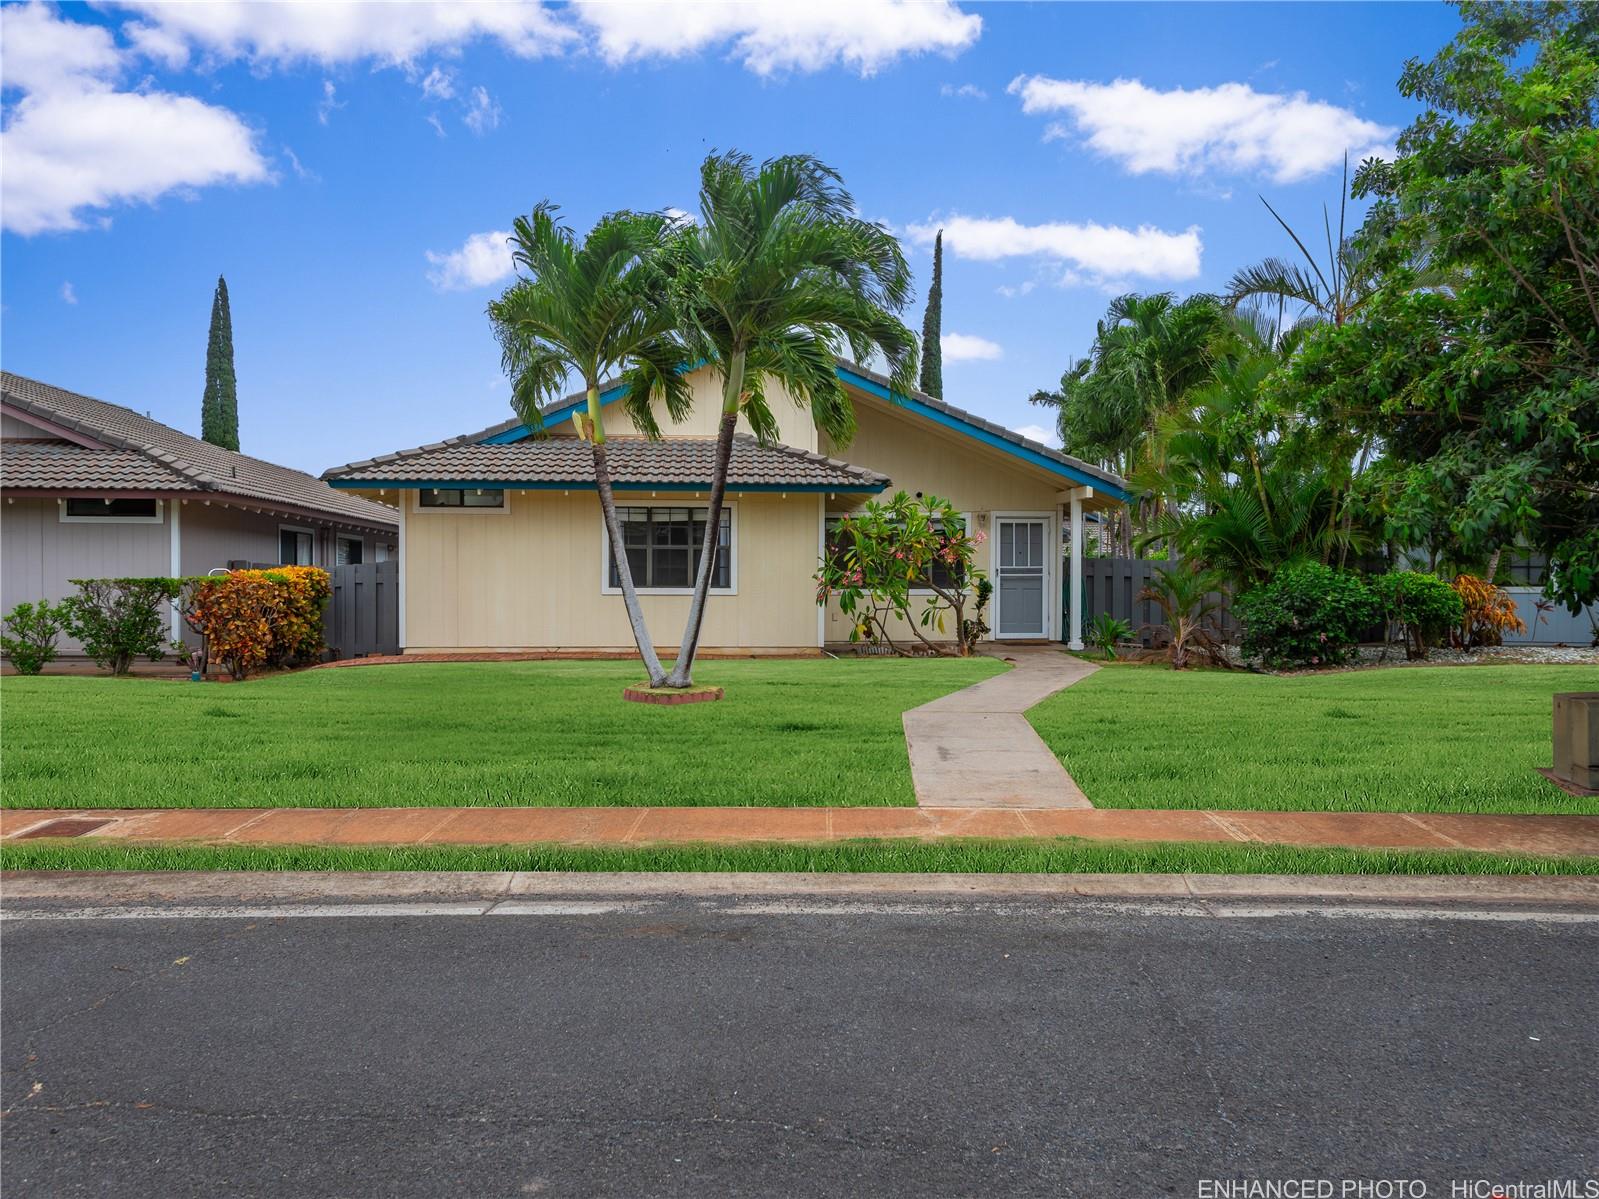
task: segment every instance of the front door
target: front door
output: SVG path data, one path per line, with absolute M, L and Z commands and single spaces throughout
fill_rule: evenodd
M 995 554 L 996 634 L 997 638 L 1042 638 L 1048 636 L 1046 596 L 1047 581 L 1048 519 L 998 517 Z

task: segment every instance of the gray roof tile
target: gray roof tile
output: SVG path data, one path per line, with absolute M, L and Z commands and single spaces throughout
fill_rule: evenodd
M 12 442 L 0 446 L 0 486 L 11 488 L 166 491 L 200 491 L 193 481 L 135 451 L 91 449 L 63 441 Z
M 397 515 L 393 508 L 336 490 L 311 475 L 206 443 L 125 407 L 74 393 L 5 371 L 0 374 L 0 390 L 6 404 L 111 447 L 105 451 L 74 447 L 80 454 L 61 453 L 53 458 L 19 451 L 46 443 L 13 442 L 6 446 L 5 486 L 163 490 L 152 471 L 160 471 L 167 489 L 215 492 L 324 514 L 349 523 L 394 529 Z M 93 479 L 133 477 L 132 457 L 144 462 L 138 483 L 97 482 Z M 22 482 L 24 462 L 31 471 L 46 471 L 54 481 L 47 483 Z M 95 462 L 93 455 L 116 454 L 116 461 Z M 18 476 L 13 480 L 11 459 L 16 451 Z M 84 474 L 69 476 L 69 467 L 81 468 Z
M 498 445 L 483 445 L 460 441 L 393 454 L 329 470 L 323 478 L 376 483 L 395 482 L 592 485 L 593 465 L 591 446 L 575 437 L 551 437 Z M 735 435 L 729 470 L 729 487 L 823 487 L 844 491 L 877 491 L 888 484 L 888 477 L 828 457 L 787 446 L 761 446 L 752 436 Z M 616 437 L 607 441 L 610 471 L 616 484 L 653 484 L 708 488 L 716 445 L 712 438 L 672 437 L 654 441 L 636 437 Z

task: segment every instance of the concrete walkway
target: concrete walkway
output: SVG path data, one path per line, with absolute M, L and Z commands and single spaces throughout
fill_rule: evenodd
M 917 802 L 923 808 L 1085 809 L 1093 806 L 1022 713 L 1051 695 L 1085 678 L 1099 668 L 1051 646 L 1016 646 L 984 651 L 1015 664 L 1009 671 L 906 712 L 903 717 Z
M 613 847 L 670 844 L 828 843 L 861 838 L 919 839 L 1072 837 L 1095 841 L 1252 843 L 1296 846 L 1487 851 L 1517 854 L 1599 857 L 1599 816 L 1085 809 L 903 808 L 473 808 L 92 810 L 0 810 L 0 836 L 8 842 L 63 836 L 134 843 L 369 845 L 475 845 L 546 844 Z

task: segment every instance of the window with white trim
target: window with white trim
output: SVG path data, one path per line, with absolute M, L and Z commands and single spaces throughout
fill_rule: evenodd
M 59 501 L 59 517 L 62 522 L 160 523 L 162 519 L 162 502 L 152 498 L 69 498 Z
M 423 508 L 468 509 L 475 508 L 502 509 L 505 505 L 505 490 L 496 488 L 425 488 L 418 491 L 418 505 Z
M 825 524 L 825 548 L 829 562 L 838 565 L 843 565 L 843 556 L 850 547 L 848 540 L 841 535 L 841 526 L 845 516 L 827 516 Z M 933 586 L 947 591 L 956 589 L 959 585 L 957 568 L 935 557 L 931 565 L 930 575 Z M 966 519 L 964 515 L 960 519 L 964 528 Z
M 641 589 L 692 589 L 701 559 L 709 509 L 705 507 L 633 506 L 617 508 L 624 546 L 635 586 Z M 711 582 L 712 589 L 731 589 L 732 525 L 730 509 L 722 508 L 718 544 Z M 607 536 L 607 587 L 614 589 L 621 587 L 615 562 L 610 559 Z

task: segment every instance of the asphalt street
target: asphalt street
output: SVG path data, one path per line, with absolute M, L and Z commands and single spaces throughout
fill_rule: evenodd
M 530 905 L 518 915 L 214 915 L 119 919 L 7 919 L 0 929 L 5 1196 L 212 1196 L 963 1195 L 1201 1196 L 1210 1180 L 1424 1180 L 1429 1195 L 1450 1196 L 1450 1180 L 1588 1179 L 1599 1173 L 1599 923 L 1584 920 L 1246 914 L 1227 919 L 1184 914 L 1181 904 L 794 902 L 725 900 Z

